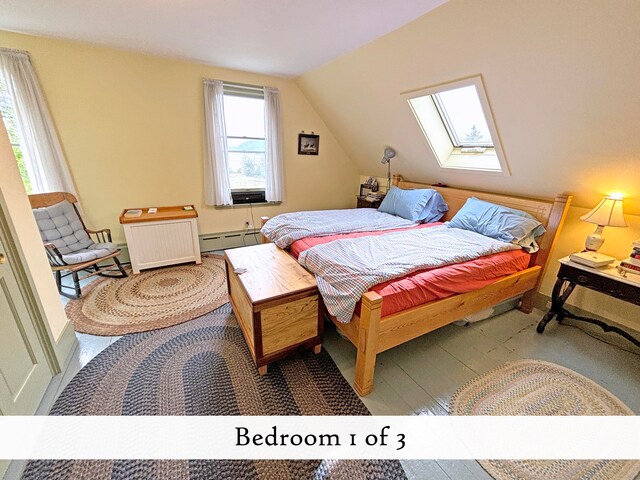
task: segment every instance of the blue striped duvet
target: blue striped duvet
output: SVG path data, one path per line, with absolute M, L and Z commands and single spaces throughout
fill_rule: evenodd
M 453 228 L 443 225 L 430 228 L 387 233 L 382 235 L 340 240 L 312 247 L 301 253 L 298 259 L 300 264 L 315 274 L 319 289 L 329 313 L 345 324 L 349 322 L 354 312 L 356 304 L 364 293 L 377 284 L 407 275 L 416 271 L 469 261 L 483 256 L 509 250 L 520 249 L 517 245 L 496 240 L 470 231 Z
M 417 223 L 397 216 L 385 213 L 369 208 L 355 209 L 294 212 L 277 215 L 272 218 L 262 227 L 261 232 L 266 238 L 281 248 L 287 248 L 294 242 L 303 238 L 333 235 L 337 234 L 370 231 L 380 231 L 408 227 Z

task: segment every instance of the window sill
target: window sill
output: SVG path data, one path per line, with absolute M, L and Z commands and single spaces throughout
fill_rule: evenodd
M 439 162 L 441 168 L 449 170 L 460 170 L 468 172 L 472 172 L 485 173 L 497 175 L 509 175 L 508 172 L 503 171 L 501 164 L 495 149 L 489 148 L 484 152 L 462 152 L 460 148 L 455 148 L 445 161 Z
M 275 206 L 283 204 L 279 201 L 272 202 L 263 202 L 249 203 L 230 205 L 215 205 L 214 208 L 219 209 L 232 209 L 245 207 L 247 208 L 252 207 L 271 206 Z

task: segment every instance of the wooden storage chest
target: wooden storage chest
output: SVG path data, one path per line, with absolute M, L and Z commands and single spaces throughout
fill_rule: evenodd
M 228 250 L 225 251 L 228 287 L 232 306 L 260 374 L 266 374 L 268 363 L 281 358 L 300 348 L 313 348 L 316 353 L 320 351 L 322 339 L 322 303 L 318 293 L 315 278 L 301 266 L 289 254 L 270 243 Z

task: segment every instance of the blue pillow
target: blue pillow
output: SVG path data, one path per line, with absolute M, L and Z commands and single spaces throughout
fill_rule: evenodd
M 484 201 L 473 197 L 468 199 L 464 205 L 447 225 L 450 227 L 473 231 L 480 234 L 499 240 L 510 243 L 518 244 L 530 253 L 536 252 L 539 248 L 535 238 L 543 234 L 545 230 L 541 223 L 528 213 L 518 210 Z
M 439 221 L 442 217 L 449 209 L 447 204 L 440 193 L 434 190 L 429 189 L 424 191 L 429 192 L 429 198 L 419 218 L 422 223 L 430 223 Z
M 396 215 L 411 221 L 417 222 L 422 221 L 426 218 L 430 219 L 434 217 L 433 209 L 437 211 L 442 208 L 441 204 L 437 198 L 433 200 L 433 194 L 440 195 L 433 190 L 427 189 L 404 190 L 394 186 L 392 186 L 382 202 L 378 210 L 385 213 Z

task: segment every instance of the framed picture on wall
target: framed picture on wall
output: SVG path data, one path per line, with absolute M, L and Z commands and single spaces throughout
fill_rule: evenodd
M 319 135 L 311 134 L 300 133 L 298 137 L 298 155 L 318 155 L 319 147 Z

